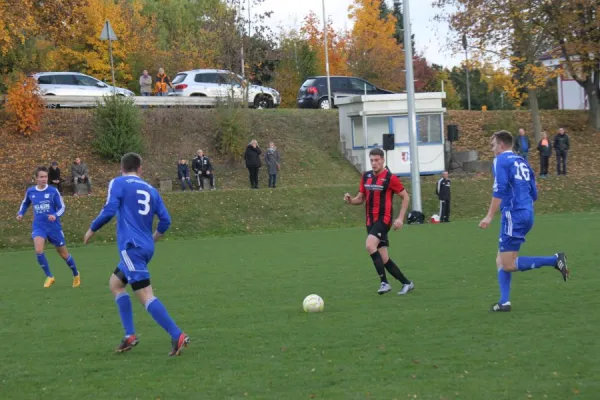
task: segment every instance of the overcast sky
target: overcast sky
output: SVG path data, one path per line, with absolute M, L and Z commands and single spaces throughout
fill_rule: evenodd
M 465 56 L 461 54 L 453 55 L 451 51 L 447 49 L 448 28 L 447 23 L 441 23 L 434 21 L 434 16 L 439 10 L 431 6 L 432 0 L 412 0 L 410 4 L 412 27 L 415 38 L 417 52 L 423 53 L 429 62 L 451 67 L 459 64 Z M 274 30 L 280 25 L 299 28 L 304 17 L 311 11 L 315 11 L 320 18 L 322 18 L 322 0 L 265 0 L 260 10 L 270 10 L 274 12 L 269 23 Z M 348 8 L 354 0 L 325 0 L 326 12 L 333 22 L 335 29 L 352 29 L 352 22 L 348 17 Z M 386 0 L 391 9 L 393 0 Z

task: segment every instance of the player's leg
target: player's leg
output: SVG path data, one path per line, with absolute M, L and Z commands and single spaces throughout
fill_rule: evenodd
M 135 334 L 132 305 L 130 297 L 126 290 L 126 286 L 128 282 L 121 268 L 125 268 L 122 262 L 115 270 L 109 281 L 109 286 L 115 300 L 120 316 L 125 335 L 121 342 L 115 351 L 120 353 L 130 350 L 138 344 L 139 342 Z
M 385 269 L 396 279 L 401 282 L 403 286 L 400 292 L 398 292 L 399 295 L 403 295 L 414 289 L 414 284 L 409 280 L 406 277 L 399 268 L 389 256 L 388 246 L 389 246 L 388 240 L 386 236 L 385 241 L 380 242 L 379 252 L 383 260 Z
M 53 233 L 48 234 L 48 241 L 53 245 L 54 245 L 58 253 L 65 261 L 67 265 L 71 270 L 73 275 L 73 282 L 72 287 L 76 288 L 80 286 L 80 275 L 77 269 L 76 264 L 73 258 L 69 252 L 66 247 L 66 241 L 64 235 L 62 231 L 52 232 Z
M 170 335 L 172 343 L 172 349 L 169 355 L 179 355 L 183 347 L 187 346 L 189 342 L 189 338 L 175 323 L 160 300 L 154 296 L 153 290 L 150 281 L 150 275 L 147 269 L 147 266 L 152 257 L 152 253 L 144 249 L 138 248 L 131 248 L 121 253 L 123 261 L 127 270 L 124 272 L 135 294 L 155 321 Z
M 371 258 L 381 282 L 378 294 L 384 294 L 388 292 L 392 289 L 388 282 L 385 270 L 385 266 L 381 255 L 378 250 L 380 242 L 379 236 L 383 234 L 379 230 L 377 224 L 372 225 L 374 226 L 367 227 L 368 233 L 366 241 L 366 249 Z
M 450 213 L 451 209 L 451 200 L 447 200 L 446 203 L 446 210 L 445 215 L 446 221 L 444 222 L 449 222 Z
M 44 252 L 46 237 L 39 233 L 34 232 L 32 235 L 34 243 L 34 247 L 38 263 L 46 275 L 46 279 L 44 283 L 44 288 L 49 288 L 56 281 L 52 274 L 47 260 Z
M 212 191 L 213 190 L 215 189 L 215 180 L 214 175 L 211 171 L 211 173 L 207 173 L 207 175 L 206 175 L 209 180 L 209 183 Z

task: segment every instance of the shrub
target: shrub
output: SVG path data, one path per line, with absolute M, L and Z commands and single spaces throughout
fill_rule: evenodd
M 139 110 L 132 99 L 117 95 L 115 96 L 105 96 L 102 102 L 99 102 L 93 112 L 93 123 L 95 138 L 93 145 L 94 150 L 101 156 L 110 161 L 118 162 L 123 155 L 128 152 L 136 152 L 140 154 L 143 152 L 143 139 L 141 133 L 141 120 Z
M 7 93 L 5 109 L 9 126 L 18 134 L 25 136 L 29 136 L 39 131 L 41 127 L 42 118 L 45 108 L 45 104 L 39 95 L 39 88 L 35 79 L 19 74 L 12 85 L 10 85 Z
M 248 124 L 247 119 L 247 109 L 238 104 L 234 101 L 218 104 L 216 111 L 217 116 L 216 121 L 217 128 L 216 137 L 216 147 L 220 154 L 226 158 L 232 163 L 240 159 L 245 149 L 245 141 L 247 128 Z

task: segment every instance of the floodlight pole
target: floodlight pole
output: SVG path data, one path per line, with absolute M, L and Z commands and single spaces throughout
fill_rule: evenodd
M 330 79 L 330 74 L 328 54 L 328 39 L 327 18 L 325 8 L 325 0 L 322 0 L 323 14 L 324 37 L 325 53 L 326 74 L 327 78 L 328 100 L 330 110 L 333 109 L 333 102 L 331 90 Z
M 412 210 L 422 212 L 420 177 L 420 170 L 418 150 L 416 114 L 414 77 L 413 66 L 413 58 L 411 42 L 411 34 L 410 11 L 409 0 L 405 0 L 403 4 L 404 6 L 403 14 L 404 22 L 404 38 L 406 73 L 406 77 L 408 112 L 408 122 L 410 149 L 412 204 Z
M 469 68 L 468 61 L 469 63 L 468 54 L 468 46 L 466 34 L 464 34 L 462 38 L 462 42 L 465 52 L 466 62 L 465 60 L 466 78 L 467 99 L 468 105 L 468 110 L 471 110 L 471 100 L 470 83 Z

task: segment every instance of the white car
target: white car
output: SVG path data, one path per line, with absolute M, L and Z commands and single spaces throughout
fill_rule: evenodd
M 179 72 L 173 79 L 174 92 L 170 93 L 171 96 L 179 96 L 183 97 L 194 96 L 206 97 L 215 99 L 219 101 L 227 101 L 230 97 L 237 101 L 242 101 L 247 97 L 249 106 L 257 108 L 271 108 L 279 106 L 281 101 L 281 95 L 274 89 L 267 87 L 255 85 L 246 85 L 246 81 L 240 76 L 228 70 L 208 69 L 197 69 L 195 70 Z
M 41 94 L 45 96 L 101 96 L 113 94 L 113 87 L 95 78 L 81 73 L 73 72 L 42 72 L 31 75 L 37 81 Z M 132 91 L 123 88 L 115 87 L 114 90 L 117 95 L 129 97 L 135 95 Z

